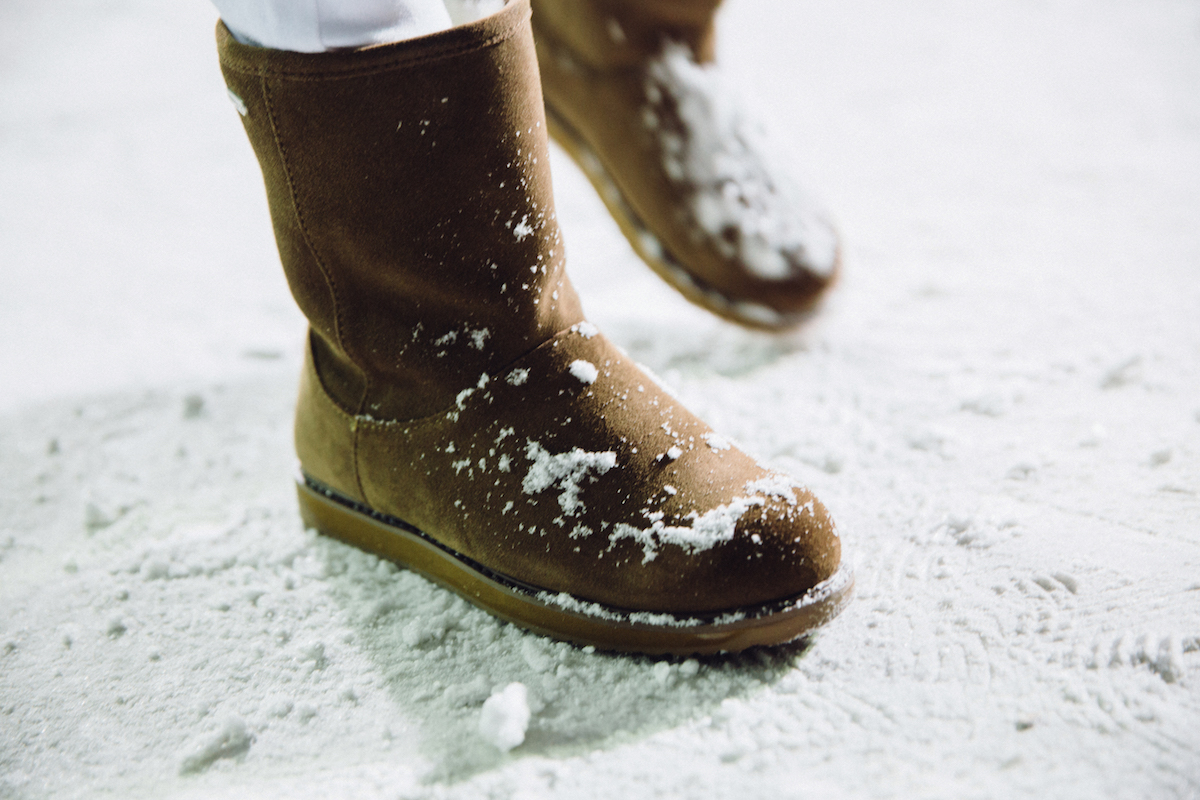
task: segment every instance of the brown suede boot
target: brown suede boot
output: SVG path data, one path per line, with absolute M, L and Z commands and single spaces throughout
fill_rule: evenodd
M 778 330 L 801 322 L 836 276 L 840 259 L 836 234 L 820 212 L 786 179 L 786 171 L 768 163 L 765 148 L 737 106 L 734 92 L 722 86 L 713 61 L 713 17 L 720 0 L 533 0 L 533 22 L 551 135 L 569 152 L 592 182 L 636 251 L 655 271 L 694 302 L 744 325 Z
M 304 520 L 321 531 L 411 567 L 504 619 L 545 634 L 603 648 L 672 653 L 712 652 L 791 640 L 833 616 L 847 598 L 851 580 L 839 567 L 840 543 L 825 509 L 806 491 L 756 465 L 665 394 L 584 319 L 568 278 L 552 200 L 545 127 L 527 0 L 514 0 L 501 12 L 472 24 L 398 44 L 323 54 L 299 54 L 242 46 L 218 26 L 221 67 L 262 168 L 281 257 L 293 293 L 312 326 L 297 413 L 296 442 L 303 475 L 299 490 Z

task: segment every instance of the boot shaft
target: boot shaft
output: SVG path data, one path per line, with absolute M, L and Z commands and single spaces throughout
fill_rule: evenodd
M 261 166 L 280 255 L 291 290 L 314 330 L 314 355 L 322 382 L 343 411 L 385 420 L 421 417 L 452 405 L 456 396 L 582 318 L 578 300 L 563 270 L 564 254 L 552 198 L 544 111 L 530 29 L 528 0 L 514 0 L 502 11 L 481 21 L 419 39 L 352 51 L 304 54 L 250 47 L 236 42 L 221 24 L 217 32 L 221 67 Z
M 705 63 L 713 60 L 715 45 L 714 17 L 721 0 L 533 0 L 533 8 L 540 34 L 546 33 L 568 48 L 591 69 L 610 69 L 637 66 L 660 51 L 664 40 L 684 43 L 690 47 L 698 62 Z

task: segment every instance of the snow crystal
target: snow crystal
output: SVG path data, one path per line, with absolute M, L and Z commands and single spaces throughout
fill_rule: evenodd
M 585 320 L 571 327 L 570 331 L 577 333 L 586 339 L 590 339 L 597 335 L 599 331 L 597 327 L 591 323 Z
M 676 460 L 682 456 L 683 452 L 680 447 L 672 445 L 664 455 L 665 459 L 672 461 Z
M 468 331 L 468 335 L 471 339 L 471 345 L 478 350 L 483 350 L 486 341 L 490 336 L 490 330 L 486 328 L 476 330 Z
M 732 445 L 728 439 L 714 432 L 703 433 L 704 440 L 713 451 L 719 452 L 725 450 L 731 449 Z
M 528 222 L 529 216 L 527 213 L 513 228 L 513 233 L 517 240 L 521 241 L 533 232 L 533 228 Z
M 494 693 L 484 702 L 480 715 L 478 729 L 484 739 L 504 753 L 523 743 L 531 717 L 526 688 L 521 682 L 514 682 L 507 685 L 502 691 Z
M 566 515 L 577 515 L 586 509 L 580 498 L 581 482 L 585 477 L 594 481 L 598 475 L 588 475 L 593 472 L 603 475 L 616 466 L 616 455 L 613 451 L 589 452 L 577 447 L 570 451 L 558 454 L 551 454 L 538 443 L 528 440 L 526 455 L 533 462 L 523 481 L 522 487 L 525 494 L 534 495 L 556 485 L 562 490 L 557 500 Z
M 649 104 L 643 116 L 647 127 L 658 135 L 667 176 L 689 195 L 693 220 L 725 257 L 741 259 L 753 273 L 768 280 L 792 277 L 798 262 L 819 275 L 831 275 L 836 263 L 836 240 L 831 229 L 796 186 L 786 179 L 787 170 L 769 161 L 770 148 L 737 102 L 738 93 L 725 85 L 716 66 L 697 64 L 686 45 L 670 44 L 648 70 L 646 93 Z
M 594 364 L 586 360 L 578 359 L 569 364 L 569 370 L 571 374 L 583 383 L 589 385 L 595 382 L 598 376 L 598 371 Z

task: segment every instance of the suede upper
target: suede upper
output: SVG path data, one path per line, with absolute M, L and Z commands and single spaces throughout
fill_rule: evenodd
M 446 406 L 482 373 L 496 370 L 582 318 L 579 302 L 564 273 L 564 251 L 554 210 L 536 61 L 528 34 L 528 5 L 518 2 L 481 21 L 415 40 L 345 52 L 299 54 L 241 45 L 220 25 L 217 38 L 226 82 L 247 109 L 242 120 L 261 164 L 280 253 L 293 294 L 318 335 L 317 358 L 328 389 L 345 410 L 387 419 L 419 417 Z
M 218 28 L 221 64 L 262 168 L 284 270 L 312 330 L 297 410 L 296 445 L 303 472 L 340 496 L 416 527 L 440 544 L 491 571 L 548 592 L 625 609 L 683 614 L 722 612 L 800 596 L 837 571 L 841 547 L 827 512 L 807 491 L 761 467 L 694 417 L 586 322 L 564 269 L 563 249 L 552 202 L 547 142 L 526 0 L 518 0 L 480 22 L 412 41 L 342 53 L 303 55 L 242 46 Z
M 714 97 L 673 95 L 670 81 L 663 82 L 665 47 L 681 47 L 695 77 L 714 56 L 714 0 L 533 0 L 533 23 L 547 108 L 554 134 L 589 176 L 639 254 L 691 300 L 745 324 L 781 329 L 802 320 L 833 280 L 838 267 L 836 233 L 808 201 L 785 198 L 770 185 L 783 177 L 755 164 L 756 149 L 735 141 L 729 152 L 743 152 L 753 176 L 694 175 L 681 171 L 679 149 L 694 149 L 702 162 L 712 144 L 703 139 L 715 134 L 729 140 L 741 138 L 738 130 L 720 128 L 729 114 Z M 811 248 L 793 238 L 778 245 L 754 238 L 764 217 L 753 198 L 743 204 L 726 199 L 730 191 L 749 183 L 759 184 L 759 196 L 780 207 L 773 216 L 806 220 Z M 706 222 L 705 209 L 724 204 L 730 212 L 722 222 Z M 778 264 L 767 274 L 755 264 L 765 254 Z M 714 126 L 714 131 L 699 131 L 689 113 Z M 714 157 L 718 171 L 725 153 Z

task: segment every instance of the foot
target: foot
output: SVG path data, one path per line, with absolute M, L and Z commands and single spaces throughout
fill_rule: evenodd
M 840 264 L 838 238 L 824 215 L 791 180 L 743 109 L 711 58 L 713 1 L 683 3 L 661 0 L 535 0 L 533 21 L 550 132 L 586 173 L 636 251 L 659 274 L 692 301 L 741 324 L 768 329 L 785 329 L 803 320 L 835 278 Z

